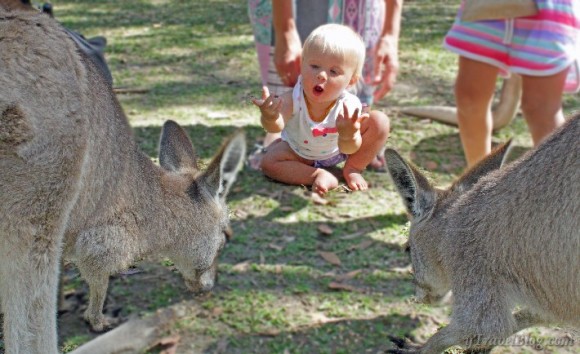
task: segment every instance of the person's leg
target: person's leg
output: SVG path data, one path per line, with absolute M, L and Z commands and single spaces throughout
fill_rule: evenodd
M 564 116 L 561 109 L 562 101 L 562 94 L 568 70 L 567 69 L 554 75 L 541 77 L 535 76 L 522 76 L 522 101 L 521 108 L 528 125 L 535 147 L 548 135 L 564 123 Z
M 353 190 L 365 190 L 369 186 L 362 176 L 362 172 L 376 157 L 378 152 L 384 147 L 389 135 L 390 129 L 390 123 L 387 115 L 380 111 L 371 111 L 369 117 L 365 119 L 361 122 L 361 130 L 362 142 L 361 146 L 357 152 L 349 156 L 345 164 L 343 171 L 343 175 L 349 188 Z
M 455 86 L 455 94 L 457 110 L 457 114 L 460 136 L 468 166 L 473 165 L 491 152 L 491 137 L 493 125 L 491 113 L 491 105 L 495 88 L 496 80 L 499 69 L 491 65 L 464 57 L 459 57 L 459 68 Z
M 297 156 L 287 143 L 281 140 L 277 140 L 269 146 L 261 161 L 261 169 L 265 175 L 277 181 L 288 184 L 295 185 L 311 185 L 314 192 L 323 195 L 332 189 L 338 187 L 338 179 L 331 173 L 321 168 L 317 168 L 313 167 L 313 162 Z

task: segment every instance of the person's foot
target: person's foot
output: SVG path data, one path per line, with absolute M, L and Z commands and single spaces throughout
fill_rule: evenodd
M 367 167 L 367 169 L 372 170 L 378 172 L 386 172 L 386 161 L 384 155 L 385 149 L 386 151 L 386 146 L 382 147 L 374 158 L 371 162 Z
M 338 187 L 339 182 L 337 178 L 331 173 L 323 169 L 318 168 L 315 179 L 312 185 L 312 191 L 320 195 L 320 196 L 324 196 L 328 191 Z
M 265 152 L 265 148 L 261 145 L 256 143 L 254 151 L 249 155 L 248 160 L 248 164 L 251 169 L 256 170 L 260 170 L 261 168 L 261 161 Z
M 368 189 L 368 184 L 362 175 L 361 171 L 347 166 L 345 166 L 343 171 L 343 175 L 348 186 L 351 190 L 355 191 L 364 190 Z
M 386 171 L 386 163 L 385 159 L 383 155 L 377 155 L 371 162 L 367 167 L 367 169 L 379 172 L 383 172 Z

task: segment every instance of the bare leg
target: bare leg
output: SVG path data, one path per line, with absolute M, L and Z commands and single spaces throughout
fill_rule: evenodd
M 343 173 L 345 179 L 350 189 L 355 190 L 366 190 L 368 185 L 361 172 L 375 159 L 378 152 L 384 147 L 389 135 L 390 127 L 390 123 L 388 118 L 382 111 L 371 111 L 369 118 L 365 119 L 361 122 L 361 130 L 362 142 L 361 146 L 357 152 L 349 156 L 344 166 Z
M 323 169 L 313 167 L 313 162 L 302 158 L 295 154 L 286 142 L 279 140 L 271 144 L 261 161 L 261 168 L 265 175 L 271 178 L 281 182 L 293 185 L 312 185 L 315 192 L 321 195 L 338 186 L 338 179 L 331 173 Z
M 523 76 L 523 81 L 522 110 L 530 131 L 535 146 L 537 146 L 541 141 L 558 127 L 564 123 L 564 117 L 561 109 L 563 89 L 568 69 L 554 75 L 542 77 L 532 76 Z
M 472 166 L 484 157 L 491 152 L 491 137 L 493 125 L 492 121 L 491 106 L 498 70 L 497 68 L 488 64 L 473 60 L 463 57 L 459 57 L 459 70 L 455 85 L 455 93 L 460 136 L 468 166 Z

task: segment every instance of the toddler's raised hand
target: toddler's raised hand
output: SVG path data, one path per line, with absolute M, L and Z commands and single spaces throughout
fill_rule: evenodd
M 267 87 L 264 87 L 262 93 L 262 99 L 252 99 L 252 101 L 258 108 L 259 106 L 262 116 L 262 118 L 267 121 L 273 121 L 277 120 L 280 114 L 280 109 L 282 101 L 278 96 L 271 96 Z
M 358 108 L 350 115 L 347 105 L 343 103 L 343 108 L 342 113 L 339 113 L 336 122 L 336 126 L 339 136 L 341 140 L 355 139 L 359 136 L 360 132 L 361 124 L 362 119 L 368 118 L 368 113 L 362 113 Z

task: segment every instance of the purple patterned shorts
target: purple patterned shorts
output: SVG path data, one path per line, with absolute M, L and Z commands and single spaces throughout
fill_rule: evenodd
M 324 160 L 316 160 L 314 163 L 313 167 L 318 168 L 332 167 L 346 160 L 348 156 L 348 155 L 341 153 L 337 155 Z

